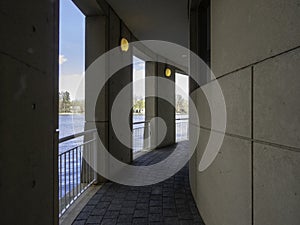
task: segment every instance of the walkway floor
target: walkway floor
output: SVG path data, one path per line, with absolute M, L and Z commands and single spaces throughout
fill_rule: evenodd
M 186 166 L 175 175 L 167 180 L 154 185 L 139 187 L 127 186 L 109 182 L 104 184 L 102 188 L 97 192 L 79 214 L 72 225 L 95 224 L 111 225 L 114 224 L 121 225 L 138 224 L 145 225 L 149 224 L 176 225 L 178 224 L 183 225 L 187 224 L 200 225 L 204 224 L 198 212 L 190 189 L 188 171 L 188 166 Z M 148 165 L 157 163 L 167 157 L 175 148 L 169 147 L 150 152 L 136 159 L 133 164 L 136 165 Z M 188 142 L 181 142 L 180 145 L 186 146 Z

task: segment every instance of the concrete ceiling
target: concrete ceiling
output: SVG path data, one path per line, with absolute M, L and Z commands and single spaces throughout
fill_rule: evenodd
M 189 0 L 106 0 L 125 23 L 135 36 L 140 40 L 162 40 L 176 43 L 186 47 L 188 46 L 189 33 L 188 12 L 188 8 Z

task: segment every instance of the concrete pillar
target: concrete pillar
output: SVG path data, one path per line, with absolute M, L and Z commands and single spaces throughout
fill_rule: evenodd
M 58 127 L 58 105 L 57 101 L 58 87 L 58 2 L 45 0 L 20 2 L 16 4 L 11 1 L 0 1 L 1 14 L 0 39 L 0 64 L 1 70 L 0 93 L 2 100 L 0 130 L 1 135 L 0 146 L 0 198 L 1 224 L 18 224 L 29 225 L 33 224 L 54 225 L 58 224 L 58 179 L 57 175 L 58 135 L 56 131 Z
M 112 126 L 111 122 L 111 108 L 116 97 L 123 88 L 128 84 L 132 82 L 132 66 L 127 66 L 116 73 L 109 79 L 108 83 L 109 87 L 108 94 L 109 95 L 108 102 L 109 112 L 108 117 L 109 125 L 108 129 L 109 137 L 109 152 L 117 159 L 126 163 L 131 163 L 132 159 L 132 149 L 125 146 L 118 140 Z M 127 28 L 121 21 L 119 17 L 115 14 L 113 10 L 110 10 L 109 19 L 109 50 L 120 46 L 121 37 L 126 38 L 130 43 L 131 37 L 131 33 Z M 127 99 L 129 101 L 124 104 L 132 105 L 132 91 L 130 95 Z M 130 125 L 131 127 L 132 120 L 130 115 L 119 115 L 130 118 Z M 131 54 L 129 51 L 124 54 Z M 129 142 L 133 141 L 130 138 Z
M 157 98 L 155 97 L 147 97 L 145 103 L 145 110 L 146 108 L 145 115 L 145 121 L 149 121 L 153 118 L 157 117 Z M 157 76 L 157 63 L 148 61 L 145 66 L 145 77 Z M 157 93 L 157 83 L 152 83 L 146 82 L 145 87 L 145 92 L 146 96 L 151 93 Z M 154 125 L 150 127 L 151 136 L 150 147 L 152 149 L 156 146 L 156 142 L 157 138 L 156 135 L 157 133 L 155 123 Z
M 86 104 L 85 111 L 85 130 L 93 129 L 95 124 L 99 134 L 102 142 L 107 149 L 108 147 L 108 89 L 108 85 L 105 85 L 101 91 L 99 96 L 95 96 L 90 91 L 94 85 L 97 85 L 97 78 L 90 78 L 87 73 L 85 80 L 85 100 Z M 103 16 L 86 16 L 86 42 L 85 59 L 86 69 L 92 63 L 100 56 L 105 53 L 108 47 L 107 45 L 108 39 L 108 31 L 107 33 L 108 22 L 107 17 Z M 95 115 L 90 114 L 93 110 L 88 108 L 90 101 L 97 101 L 96 106 Z M 98 181 L 104 181 L 104 179 L 98 174 Z M 107 74 L 99 74 L 99 76 L 107 76 Z M 98 158 L 98 162 L 106 160 Z M 101 157 L 99 153 L 97 157 Z M 91 138 L 91 136 L 85 138 Z M 100 166 L 100 163 L 97 164 Z M 93 98 L 97 97 L 97 99 Z
M 158 147 L 162 147 L 170 145 L 175 143 L 175 107 L 165 100 L 163 99 L 158 98 L 157 101 L 157 116 L 161 118 L 165 121 L 167 128 L 167 133 L 164 140 L 162 142 Z M 157 63 L 157 76 L 163 78 L 173 80 L 174 84 L 171 88 L 168 88 L 167 92 L 172 100 L 172 102 L 175 106 L 175 69 L 174 68 L 163 63 Z M 166 92 L 166 87 L 165 87 L 161 84 L 158 81 L 157 87 L 158 95 L 162 92 Z M 165 70 L 168 66 L 172 71 L 172 75 L 170 77 L 166 77 L 165 74 Z

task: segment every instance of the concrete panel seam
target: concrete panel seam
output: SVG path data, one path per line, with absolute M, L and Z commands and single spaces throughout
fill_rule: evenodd
M 223 77 L 227 76 L 231 74 L 234 74 L 240 71 L 256 65 L 269 60 L 285 54 L 298 50 L 300 47 L 300 46 L 299 46 L 292 48 L 279 53 L 265 58 L 261 60 L 255 62 L 242 67 L 236 69 L 232 71 L 219 76 L 216 78 L 210 81 L 205 84 L 206 85 L 214 81 L 215 80 L 221 79 Z
M 251 224 L 254 225 L 254 144 L 252 140 L 251 143 Z M 253 124 L 254 118 L 253 112 L 254 114 L 254 108 L 253 110 L 254 102 L 254 66 L 251 66 L 251 138 L 253 141 L 254 135 L 254 128 Z
M 272 146 L 278 148 L 287 150 L 295 152 L 300 152 L 300 148 L 288 146 L 287 145 L 283 145 L 275 143 L 265 141 L 257 139 L 251 138 L 250 138 L 243 136 L 226 132 L 225 131 L 225 135 L 228 136 L 245 140 L 255 143 L 263 144 L 268 146 Z M 218 133 L 223 133 L 223 132 L 209 128 L 201 126 L 197 126 L 196 124 L 192 124 L 191 122 L 191 124 L 200 128 L 208 131 L 212 131 Z
M 41 70 L 38 68 L 34 66 L 33 66 L 26 62 L 21 60 L 16 57 L 4 52 L 0 51 L 0 55 L 1 54 L 14 60 L 20 63 L 25 65 L 30 68 L 35 70 L 43 74 L 46 74 L 46 71 Z

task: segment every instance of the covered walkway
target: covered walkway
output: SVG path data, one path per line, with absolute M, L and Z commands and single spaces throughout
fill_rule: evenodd
M 73 225 L 94 224 L 102 224 L 107 225 L 116 224 L 120 225 L 131 224 L 162 224 L 166 225 L 189 224 L 202 225 L 204 224 L 199 214 L 190 189 L 188 165 L 187 165 L 175 175 L 167 180 L 154 185 L 139 187 L 127 186 L 109 182 L 104 184 L 102 188 L 93 196 L 74 221 Z M 174 149 L 174 147 L 167 147 L 150 152 L 136 159 L 133 164 L 136 165 L 149 165 L 157 163 L 167 157 Z M 183 148 L 187 148 L 188 142 L 177 143 Z

